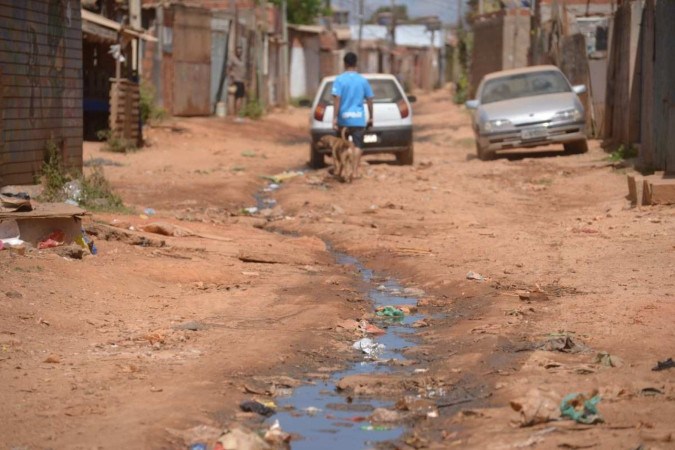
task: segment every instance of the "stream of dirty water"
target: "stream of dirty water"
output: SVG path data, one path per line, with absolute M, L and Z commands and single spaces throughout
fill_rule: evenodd
M 293 441 L 292 446 L 293 450 L 310 449 L 356 449 L 371 448 L 377 442 L 397 439 L 404 431 L 402 426 L 384 427 L 373 424 L 366 419 L 375 408 L 392 408 L 392 404 L 370 398 L 350 398 L 337 392 L 336 385 L 343 377 L 356 374 L 389 373 L 395 370 L 411 370 L 389 364 L 391 360 L 404 359 L 400 351 L 415 344 L 410 339 L 415 329 L 409 326 L 423 316 L 411 314 L 397 321 L 390 318 L 374 321 L 385 330 L 386 334 L 371 339 L 384 347 L 373 361 L 364 354 L 362 361 L 354 364 L 346 370 L 334 373 L 326 380 L 316 380 L 314 384 L 296 388 L 291 396 L 278 401 L 278 412 L 270 421 L 279 420 L 282 430 L 302 436 L 301 440 Z M 373 272 L 360 264 L 355 258 L 342 254 L 336 254 L 338 263 L 352 267 L 359 272 L 363 280 L 371 284 L 369 298 L 375 307 L 416 304 L 416 298 L 403 295 L 403 288 L 394 281 L 390 280 L 376 286 L 373 282 Z
M 402 350 L 415 345 L 412 339 L 416 330 L 411 325 L 425 316 L 411 313 L 401 318 L 380 317 L 372 321 L 386 332 L 382 335 L 369 337 L 376 343 L 384 346 L 373 358 L 363 353 L 361 361 L 354 363 L 348 369 L 331 374 L 328 379 L 316 379 L 313 383 L 295 388 L 290 396 L 277 399 L 277 413 L 267 421 L 270 425 L 278 420 L 282 430 L 302 438 L 292 441 L 292 450 L 326 450 L 363 449 L 374 448 L 378 443 L 397 439 L 404 433 L 404 425 L 383 426 L 371 423 L 367 419 L 375 408 L 393 408 L 393 403 L 372 398 L 362 397 L 351 398 L 338 392 L 336 385 L 342 378 L 352 375 L 414 371 L 391 362 L 403 359 Z M 365 267 L 355 258 L 331 250 L 338 264 L 353 268 L 370 287 L 368 297 L 374 309 L 387 306 L 416 305 L 417 297 L 407 293 L 396 281 L 389 279 L 381 283 L 376 283 L 373 271 Z M 265 189 L 254 196 L 256 201 L 256 212 L 276 206 L 276 201 L 268 196 L 282 186 L 270 182 Z M 355 354 L 362 351 L 354 349 Z

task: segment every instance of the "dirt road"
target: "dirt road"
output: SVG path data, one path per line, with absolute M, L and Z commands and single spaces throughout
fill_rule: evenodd
M 85 157 L 105 164 L 105 175 L 136 214 L 93 214 L 86 227 L 96 235 L 99 255 L 70 262 L 50 251 L 30 252 L 23 257 L 0 251 L 0 376 L 0 440 L 3 448 L 184 448 L 200 434 L 202 440 L 235 423 L 260 424 L 255 414 L 239 412 L 239 401 L 266 397 L 266 388 L 285 389 L 303 381 L 316 381 L 362 357 L 350 346 L 361 336 L 348 319 L 373 319 L 367 284 L 351 267 L 337 264 L 333 250 L 354 256 L 380 278 L 393 277 L 417 295 L 419 308 L 427 317 L 417 333 L 418 344 L 404 352 L 413 369 L 381 379 L 360 380 L 360 392 L 395 402 L 413 396 L 426 404 L 422 414 L 409 404 L 399 412 L 406 432 L 391 445 L 400 448 L 591 448 L 671 448 L 675 410 L 672 370 L 652 371 L 657 362 L 674 356 L 675 216 L 671 207 L 629 208 L 623 170 L 612 167 L 596 144 L 587 155 L 563 156 L 558 152 L 517 155 L 486 163 L 475 159 L 468 115 L 451 103 L 446 91 L 421 97 L 415 108 L 416 162 L 411 168 L 394 165 L 391 157 L 372 158 L 352 186 L 334 181 L 326 170 L 310 171 L 304 167 L 308 154 L 306 109 L 274 113 L 259 122 L 236 123 L 214 119 L 177 120 L 147 131 L 151 147 L 126 155 L 103 153 L 97 144 L 86 144 Z M 588 426 L 568 420 L 518 427 L 522 416 L 511 408 L 525 398 L 556 411 L 565 394 L 600 392 L 603 423 Z M 262 178 L 288 169 L 305 171 L 254 199 L 271 181 Z M 164 236 L 138 230 L 156 221 L 181 227 L 181 236 Z M 252 215 L 241 209 L 258 206 Z M 157 213 L 141 215 L 149 207 Z

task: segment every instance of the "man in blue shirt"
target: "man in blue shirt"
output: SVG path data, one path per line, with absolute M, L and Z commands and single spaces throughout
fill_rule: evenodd
M 373 126 L 373 99 L 374 95 L 371 87 L 367 80 L 357 72 L 357 55 L 350 51 L 344 56 L 345 71 L 335 79 L 332 89 L 334 104 L 333 128 L 338 131 L 345 127 L 355 146 L 359 149 L 358 155 L 361 155 L 365 130 Z M 368 108 L 368 118 L 366 119 L 364 107 L 364 99 Z

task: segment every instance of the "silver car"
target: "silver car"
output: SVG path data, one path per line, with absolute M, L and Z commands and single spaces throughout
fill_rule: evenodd
M 571 86 L 568 80 L 556 66 L 544 65 L 492 73 L 485 76 L 478 87 L 476 99 L 467 101 L 466 106 L 473 111 L 473 127 L 476 138 L 477 155 L 482 160 L 492 160 L 499 150 L 528 147 L 536 147 L 553 144 L 563 144 L 567 153 L 583 153 L 588 150 L 585 126 L 585 111 L 577 95 L 586 92 L 586 87 L 582 85 Z
M 385 74 L 363 74 L 370 84 L 374 94 L 373 104 L 374 116 L 373 127 L 367 130 L 364 136 L 363 154 L 386 153 L 394 153 L 399 164 L 411 165 L 414 159 L 413 136 L 413 113 L 411 105 L 417 99 L 413 96 L 407 96 L 398 80 L 393 75 Z M 310 123 L 311 144 L 310 149 L 310 167 L 319 168 L 325 166 L 324 157 L 330 153 L 330 149 L 320 147 L 318 143 L 323 135 L 336 135 L 332 128 L 333 108 L 332 86 L 336 76 L 331 76 L 323 79 L 312 104 Z

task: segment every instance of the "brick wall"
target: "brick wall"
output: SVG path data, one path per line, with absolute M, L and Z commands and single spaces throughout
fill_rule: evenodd
M 70 168 L 82 170 L 82 37 L 79 0 L 62 1 L 58 0 L 4 0 L 0 5 L 0 96 L 0 185 L 15 184 L 32 184 L 40 170 L 46 147 L 50 141 L 60 149 L 65 163 Z

